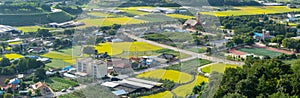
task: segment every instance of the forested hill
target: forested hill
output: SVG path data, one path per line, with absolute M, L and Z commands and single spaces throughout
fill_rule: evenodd
M 218 89 L 214 96 L 214 97 L 219 98 L 223 97 L 230 98 L 257 98 L 255 97 L 262 98 L 295 98 L 300 97 L 300 61 L 292 65 L 293 66 L 283 63 L 282 61 L 273 59 L 267 59 L 261 60 L 257 58 L 249 57 L 245 62 L 246 65 L 241 68 L 235 68 L 237 69 L 232 68 L 225 70 L 224 76 L 220 85 L 216 86 Z M 209 80 L 212 81 L 214 80 Z
M 259 6 L 260 4 L 254 0 L 208 0 L 209 4 L 213 6 Z

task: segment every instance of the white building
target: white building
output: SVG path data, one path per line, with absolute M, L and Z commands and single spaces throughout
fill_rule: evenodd
M 101 78 L 106 76 L 108 71 L 107 63 L 103 61 L 99 60 L 95 60 L 91 58 L 81 58 L 83 59 L 78 59 L 76 60 L 77 72 L 83 73 L 87 73 L 88 76 L 91 76 L 95 78 Z
M 0 37 L 3 38 L 11 37 L 13 34 L 14 33 L 18 33 L 18 31 L 13 27 L 4 25 L 0 25 Z

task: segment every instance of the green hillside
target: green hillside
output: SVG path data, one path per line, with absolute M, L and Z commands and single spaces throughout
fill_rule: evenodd
M 31 14 L 23 14 L 17 15 L 13 14 L 9 15 L 0 15 L 0 24 L 16 26 L 24 26 L 29 25 L 44 24 L 54 22 L 63 22 L 68 21 L 74 18 L 75 17 L 67 13 L 62 11 L 63 12 L 53 12 L 49 13 Z

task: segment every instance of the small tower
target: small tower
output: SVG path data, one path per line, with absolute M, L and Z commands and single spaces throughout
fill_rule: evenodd
M 266 34 L 266 30 L 264 29 L 262 29 L 262 39 L 265 40 Z
M 197 24 L 201 24 L 199 25 L 203 24 L 201 22 L 201 14 L 198 12 L 196 16 L 196 17 Z

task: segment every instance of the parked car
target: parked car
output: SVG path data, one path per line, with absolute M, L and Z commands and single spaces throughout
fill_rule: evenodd
M 61 92 L 66 92 L 67 90 L 66 89 L 62 89 Z
M 74 90 L 74 87 L 69 87 L 69 90 Z

